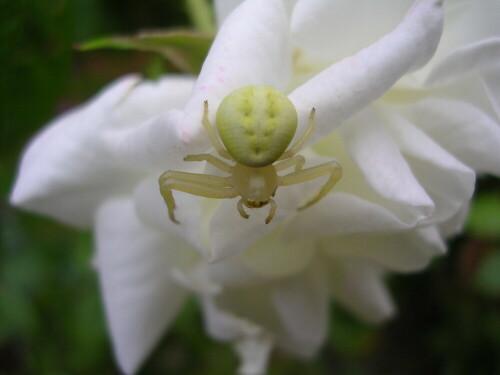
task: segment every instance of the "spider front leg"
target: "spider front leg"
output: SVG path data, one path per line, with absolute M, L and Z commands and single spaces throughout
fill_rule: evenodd
M 159 177 L 160 191 L 168 208 L 169 216 L 172 221 L 179 224 L 174 215 L 174 211 L 176 207 L 172 192 L 172 190 L 176 190 L 185 192 L 191 194 L 208 198 L 233 198 L 238 195 L 232 186 L 229 178 L 216 176 L 191 173 L 176 171 L 167 171 Z
M 288 150 L 284 152 L 278 160 L 282 160 L 290 158 L 300 151 L 311 135 L 314 130 L 315 126 L 315 117 L 316 109 L 312 107 L 309 117 L 309 124 L 308 128 L 295 144 Z
M 224 157 L 225 159 L 234 160 L 234 159 L 223 146 L 222 143 L 214 131 L 209 119 L 208 101 L 204 101 L 204 112 L 203 116 L 202 123 L 206 132 L 214 147 L 220 156 Z
M 210 154 L 197 154 L 195 155 L 187 155 L 184 159 L 184 161 L 206 161 L 216 167 L 228 173 L 231 173 L 232 167 L 232 166 Z
M 291 185 L 304 182 L 330 174 L 330 178 L 326 182 L 315 197 L 314 197 L 305 204 L 299 207 L 298 210 L 302 210 L 310 206 L 318 201 L 326 195 L 333 187 L 340 178 L 342 174 L 342 167 L 336 162 L 333 161 L 328 163 L 322 164 L 317 166 L 294 172 L 284 176 L 280 177 L 278 182 L 280 186 Z
M 280 162 L 274 165 L 276 171 L 278 172 L 289 168 L 294 166 L 295 168 L 295 172 L 296 172 L 302 169 L 302 168 L 305 163 L 305 159 L 302 155 L 298 155 L 288 159 Z

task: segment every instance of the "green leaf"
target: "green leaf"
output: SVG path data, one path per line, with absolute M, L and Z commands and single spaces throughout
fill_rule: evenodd
M 500 195 L 497 193 L 491 193 L 478 196 L 473 203 L 471 209 L 467 224 L 467 229 L 469 233 L 477 237 L 479 237 L 491 239 L 500 238 Z
M 173 30 L 171 31 L 145 32 L 132 36 L 126 36 L 106 37 L 95 39 L 81 44 L 75 47 L 83 51 L 87 51 L 99 49 L 114 49 L 153 52 L 159 53 L 167 59 L 180 70 L 185 72 L 198 74 L 212 42 L 212 37 L 208 35 L 186 30 Z
M 207 0 L 186 0 L 187 10 L 193 24 L 197 30 L 204 33 L 211 34 L 215 33 L 215 25 L 213 17 L 213 12 L 212 8 L 210 4 Z

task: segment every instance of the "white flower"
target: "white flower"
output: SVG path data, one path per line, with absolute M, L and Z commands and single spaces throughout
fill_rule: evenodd
M 474 186 L 475 172 L 500 174 L 499 82 L 500 2 L 487 0 L 451 1 L 445 5 L 446 22 L 442 40 L 431 62 L 442 32 L 442 1 L 434 0 L 380 2 L 312 0 L 288 1 L 268 0 L 217 1 L 220 30 L 198 78 L 167 77 L 157 83 L 140 82 L 137 77 L 124 77 L 88 104 L 61 117 L 39 134 L 25 152 L 11 201 L 20 206 L 81 227 L 93 227 L 96 239 L 96 260 L 111 334 L 119 366 L 127 374 L 135 371 L 177 313 L 188 291 L 199 295 L 209 335 L 233 343 L 242 360 L 241 374 L 263 374 L 270 348 L 275 346 L 304 358 L 313 355 L 325 339 L 331 297 L 368 321 L 377 322 L 393 314 L 394 308 L 381 280 L 385 270 L 406 272 L 423 269 L 434 255 L 445 252 L 443 238 L 460 230 Z M 338 159 L 345 173 L 330 195 L 299 214 L 295 209 L 316 190 L 313 183 L 280 188 L 276 196 L 278 211 L 270 225 L 264 225 L 264 210 L 254 210 L 247 221 L 238 216 L 235 200 L 215 201 L 175 192 L 179 225 L 172 224 L 158 189 L 157 177 L 167 169 L 203 172 L 202 166 L 182 161 L 184 155 L 207 151 L 211 145 L 201 126 L 204 99 L 209 101 L 212 118 L 221 100 L 236 88 L 252 84 L 271 86 L 285 92 L 297 108 L 301 135 L 312 107 L 317 108 L 317 127 L 310 147 L 305 152 L 312 165 L 325 157 Z

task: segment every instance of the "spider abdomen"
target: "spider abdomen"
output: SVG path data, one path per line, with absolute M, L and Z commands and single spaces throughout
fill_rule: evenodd
M 256 86 L 246 86 L 234 91 L 225 98 L 220 105 L 216 117 L 216 126 L 221 139 L 227 150 L 237 162 L 250 167 L 263 167 L 271 164 L 281 156 L 293 139 L 297 126 L 297 114 L 294 106 L 284 94 L 270 87 Z

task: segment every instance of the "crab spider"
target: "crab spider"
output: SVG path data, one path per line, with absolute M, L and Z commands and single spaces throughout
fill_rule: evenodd
M 231 164 L 210 154 L 187 155 L 184 161 L 205 161 L 230 175 L 226 177 L 168 170 L 159 177 L 160 191 L 167 205 L 170 219 L 177 224 L 174 214 L 176 206 L 172 193 L 172 189 L 208 198 L 230 198 L 241 197 L 237 204 L 237 210 L 244 219 L 250 218 L 243 206 L 250 208 L 259 208 L 269 204 L 270 210 L 266 220 L 266 225 L 271 221 L 275 213 L 277 206 L 273 198 L 278 187 L 300 183 L 326 175 L 331 175 L 317 194 L 297 210 L 302 210 L 317 202 L 329 192 L 341 176 L 342 170 L 340 165 L 334 161 L 303 169 L 305 158 L 297 154 L 310 136 L 314 129 L 315 115 L 315 107 L 310 112 L 308 129 L 290 149 L 286 150 L 295 135 L 298 120 L 295 108 L 289 99 L 279 91 L 266 86 L 246 86 L 234 91 L 222 101 L 216 115 L 216 125 L 220 139 L 214 131 L 208 117 L 208 101 L 204 102 L 203 126 L 218 154 L 223 158 L 229 160 Z M 277 174 L 282 171 L 294 167 L 294 172 L 282 175 Z

